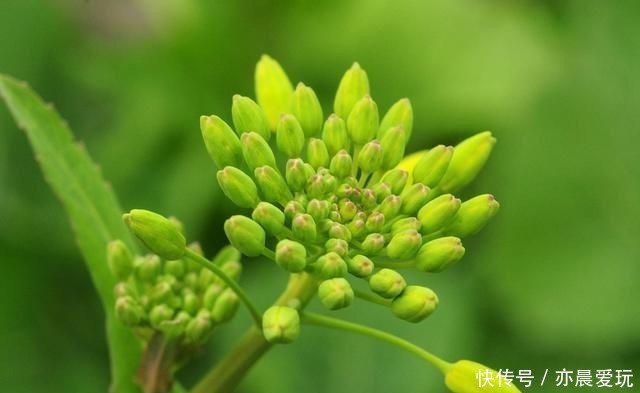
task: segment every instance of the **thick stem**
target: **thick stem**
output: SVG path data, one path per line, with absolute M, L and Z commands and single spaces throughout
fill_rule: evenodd
M 192 389 L 191 393 L 229 393 L 234 391 L 238 384 L 255 363 L 270 349 L 271 345 L 264 338 L 261 330 L 252 326 L 245 334 L 239 343 Z M 317 281 L 313 276 L 307 273 L 291 274 L 286 290 L 274 304 L 295 306 L 302 310 L 317 292 Z

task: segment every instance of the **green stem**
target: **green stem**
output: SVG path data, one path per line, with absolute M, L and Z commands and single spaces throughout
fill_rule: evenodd
M 425 350 L 422 348 L 406 340 L 394 335 L 374 328 L 334 318 L 312 313 L 305 312 L 302 316 L 303 323 L 335 329 L 352 332 L 372 337 L 388 343 L 392 344 L 413 354 L 428 362 L 437 367 L 444 375 L 451 366 L 451 364 Z
M 202 256 L 187 248 L 185 255 L 187 258 L 201 265 L 210 270 L 226 283 L 236 294 L 245 305 L 249 311 L 257 327 L 261 328 L 262 313 L 257 308 L 250 299 L 246 292 L 240 287 L 238 283 L 225 274 L 226 273 L 217 266 Z
M 368 292 L 362 291 L 358 289 L 353 289 L 354 293 L 355 296 L 363 300 L 380 305 L 387 307 L 391 306 L 391 302 L 389 299 L 385 299 L 381 297 Z
M 264 339 L 261 329 L 252 326 L 230 352 L 222 358 L 212 370 L 192 389 L 191 393 L 228 393 L 232 392 L 250 369 L 272 346 Z M 305 307 L 317 291 L 317 279 L 308 273 L 291 274 L 286 290 L 273 305 L 289 305 L 297 302 L 300 310 Z

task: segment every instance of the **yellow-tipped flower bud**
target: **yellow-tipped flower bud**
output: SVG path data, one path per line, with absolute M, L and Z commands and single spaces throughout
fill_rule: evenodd
M 420 221 L 414 217 L 408 217 L 399 220 L 393 223 L 391 229 L 391 234 L 394 235 L 407 230 L 414 230 L 419 232 L 422 226 Z
M 500 205 L 493 195 L 489 194 L 484 194 L 475 197 L 462 203 L 452 222 L 444 229 L 445 233 L 462 238 L 475 234 L 483 228 L 494 215 L 498 212 Z
M 295 273 L 303 271 L 306 266 L 306 259 L 307 255 L 306 248 L 300 243 L 288 239 L 284 239 L 277 243 L 275 254 L 276 263 L 281 267 L 290 272 Z
M 376 171 L 382 167 L 383 157 L 383 150 L 381 145 L 378 140 L 372 140 L 364 145 L 358 156 L 358 165 L 363 173 L 372 173 Z
M 404 190 L 401 195 L 403 202 L 401 212 L 407 215 L 412 215 L 420 209 L 426 203 L 429 198 L 429 188 L 421 183 L 415 183 L 409 187 Z
M 388 130 L 396 126 L 401 126 L 405 132 L 405 140 L 408 141 L 412 133 L 413 123 L 413 110 L 409 98 L 403 98 L 392 105 L 381 121 L 378 133 L 378 138 L 382 138 Z
M 323 219 L 327 218 L 330 212 L 330 206 L 328 201 L 316 199 L 312 199 L 307 205 L 306 212 L 312 216 L 316 222 L 318 222 Z
M 308 143 L 307 150 L 307 158 L 308 162 L 314 169 L 318 169 L 320 167 L 328 167 L 330 160 L 328 151 L 326 146 L 322 140 L 315 138 L 311 138 Z
M 349 176 L 351 172 L 352 168 L 353 162 L 352 158 L 346 150 L 341 150 L 331 159 L 330 166 L 330 172 L 339 178 L 343 178 Z
M 401 198 L 395 195 L 390 195 L 386 197 L 376 209 L 376 210 L 384 215 L 386 221 L 390 221 L 397 216 L 400 211 L 403 202 Z
M 289 79 L 279 63 L 267 55 L 263 55 L 256 66 L 255 75 L 255 84 L 257 101 L 264 111 L 270 124 L 271 129 L 275 129 L 278 121 L 281 114 L 290 112 L 293 87 Z
M 226 166 L 239 166 L 242 162 L 242 147 L 237 135 L 233 131 L 223 120 L 216 116 L 202 116 L 200 119 L 201 130 L 206 149 L 218 168 L 223 168 Z
M 367 257 L 363 255 L 355 255 L 355 256 L 347 260 L 348 269 L 349 273 L 357 277 L 362 278 L 370 277 L 373 272 L 374 267 L 374 263 Z
M 252 213 L 252 219 L 262 226 L 266 231 L 272 235 L 277 235 L 283 231 L 285 222 L 285 215 L 279 208 L 267 202 L 260 202 L 256 207 Z
M 322 256 L 317 259 L 315 267 L 316 271 L 322 278 L 327 279 L 341 277 L 345 276 L 348 270 L 347 264 L 337 253 L 333 252 L 329 252 Z
M 392 238 L 386 248 L 387 256 L 393 259 L 408 259 L 414 256 L 419 249 L 422 243 L 422 236 L 415 230 L 409 229 L 396 234 Z
M 445 374 L 445 385 L 454 393 L 520 393 L 520 390 L 511 382 L 507 382 L 498 371 L 493 370 L 481 364 L 466 360 L 461 360 L 451 365 L 447 370 Z M 479 382 L 478 376 L 487 373 L 495 379 L 491 385 L 481 386 Z
M 130 296 L 124 296 L 117 298 L 115 306 L 115 310 L 118 320 L 126 326 L 131 327 L 135 327 L 144 320 L 145 316 L 143 308 Z
M 451 236 L 432 240 L 424 244 L 420 249 L 415 259 L 416 268 L 422 271 L 429 272 L 439 272 L 444 270 L 459 260 L 464 256 L 465 250 L 460 239 L 456 237 Z
M 399 318 L 414 323 L 420 322 L 433 313 L 437 307 L 439 301 L 437 296 L 431 289 L 419 286 L 407 286 L 401 295 L 393 300 L 391 307 L 392 312 Z
M 394 298 L 401 294 L 407 285 L 403 276 L 394 270 L 385 268 L 374 274 L 370 277 L 369 284 L 372 291 L 385 298 Z
M 314 136 L 320 133 L 323 125 L 323 114 L 321 106 L 315 92 L 309 87 L 300 82 L 297 86 L 293 94 L 292 105 L 292 112 L 299 121 L 302 127 L 305 136 L 310 137 Z
M 232 117 L 235 129 L 238 135 L 242 135 L 243 133 L 256 132 L 266 140 L 268 141 L 271 137 L 271 133 L 268 121 L 262 108 L 250 98 L 238 95 L 234 95 L 232 101 Z
M 120 280 L 124 280 L 130 276 L 133 271 L 133 257 L 129 249 L 123 241 L 118 239 L 109 242 L 107 249 L 107 259 L 108 265 L 113 275 Z
M 385 217 L 382 213 L 378 212 L 373 212 L 366 218 L 366 228 L 368 232 L 377 232 L 381 231 L 384 225 L 385 221 Z
M 244 159 L 251 171 L 253 171 L 257 168 L 263 166 L 269 166 L 274 168 L 276 167 L 276 163 L 274 154 L 266 140 L 259 134 L 255 132 L 249 132 L 241 134 L 242 150 Z
M 345 121 L 335 114 L 331 114 L 325 122 L 323 127 L 322 138 L 326 145 L 330 155 L 334 155 L 342 149 L 350 150 L 350 140 L 348 135 Z
M 266 201 L 279 203 L 283 206 L 294 197 L 293 196 L 290 191 L 285 180 L 275 168 L 268 166 L 262 166 L 255 169 L 254 174 L 257 183 L 261 190 L 261 194 Z
M 462 188 L 471 182 L 475 178 L 486 162 L 496 142 L 490 131 L 486 131 L 475 135 L 465 140 L 456 146 L 450 163 L 442 179 L 438 185 L 439 191 L 445 193 L 452 193 Z
M 266 340 L 270 343 L 279 343 L 281 344 L 290 343 L 296 340 L 300 333 L 300 320 L 298 311 L 294 308 L 282 306 L 272 306 L 263 314 L 262 325 L 263 334 Z
M 265 246 L 265 232 L 259 224 L 247 217 L 240 215 L 234 215 L 225 221 L 224 226 L 224 230 L 227 237 L 232 245 L 243 254 L 251 257 L 260 255 L 263 251 Z
M 235 292 L 229 288 L 227 288 L 220 294 L 216 300 L 214 305 L 211 311 L 211 317 L 214 322 L 218 323 L 222 323 L 227 321 L 231 319 L 235 314 L 238 308 L 239 304 L 239 300 Z
M 349 249 L 348 242 L 345 240 L 337 238 L 330 238 L 325 244 L 325 250 L 328 252 L 334 252 L 343 258 L 347 256 Z
M 385 242 L 384 236 L 379 233 L 371 233 L 363 240 L 362 245 L 362 249 L 367 255 L 374 256 L 380 253 L 380 251 L 384 248 Z
M 342 278 L 333 278 L 322 282 L 319 286 L 318 291 L 318 295 L 323 305 L 330 310 L 337 310 L 349 306 L 354 298 L 354 293 L 352 287 L 346 279 Z
M 278 123 L 276 133 L 276 140 L 278 148 L 285 156 L 292 158 L 300 156 L 305 143 L 305 136 L 302 128 L 295 116 L 288 114 L 283 114 Z
M 354 143 L 361 146 L 375 138 L 379 126 L 378 109 L 376 104 L 371 97 L 367 95 L 359 100 L 355 105 L 348 118 L 347 119 L 347 128 L 349 136 Z
M 430 201 L 419 210 L 417 216 L 422 224 L 421 234 L 426 235 L 438 231 L 452 220 L 460 207 L 461 201 L 457 198 L 450 194 L 444 194 Z
M 334 112 L 344 119 L 348 118 L 355 104 L 363 97 L 369 93 L 369 81 L 366 73 L 356 61 L 352 66 L 344 75 L 341 80 L 336 95 L 334 105 Z
M 380 140 L 383 152 L 382 169 L 388 170 L 395 167 L 402 159 L 404 157 L 406 140 L 406 132 L 402 126 L 395 126 L 386 131 Z
M 420 157 L 413 170 L 413 177 L 414 181 L 424 184 L 429 187 L 435 187 L 442 179 L 448 168 L 454 152 L 454 148 L 450 146 L 438 145 L 428 151 Z
M 317 234 L 317 229 L 315 221 L 311 215 L 307 214 L 299 214 L 293 218 L 292 223 L 292 229 L 294 236 L 304 242 L 312 242 L 316 240 Z
M 260 202 L 256 185 L 250 177 L 242 171 L 234 167 L 228 166 L 217 172 L 217 180 L 224 194 L 235 204 L 243 208 L 253 208 Z
M 162 258 L 169 260 L 179 259 L 185 254 L 186 242 L 185 238 L 176 226 L 169 220 L 163 216 L 147 210 L 135 209 L 123 215 L 123 219 L 126 224 L 134 235 L 151 251 Z
M 380 182 L 388 185 L 392 194 L 399 195 L 404 189 L 407 183 L 408 178 L 409 174 L 405 170 L 399 169 L 392 169 L 385 173 Z
M 287 160 L 285 176 L 287 183 L 293 191 L 302 191 L 305 187 L 310 176 L 310 172 L 305 166 L 304 160 L 298 158 Z M 310 170 L 313 172 L 313 169 Z

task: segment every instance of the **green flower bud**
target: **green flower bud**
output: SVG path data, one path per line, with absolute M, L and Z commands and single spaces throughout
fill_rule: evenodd
M 438 297 L 431 289 L 419 286 L 407 286 L 401 295 L 395 298 L 392 303 L 391 309 L 395 316 L 401 319 L 414 323 L 420 322 L 433 313 L 437 307 L 438 303 Z
M 300 202 L 293 200 L 292 200 L 285 205 L 284 209 L 284 213 L 287 219 L 291 220 L 292 221 L 297 215 L 306 213 L 305 212 L 305 210 L 303 206 Z
M 321 106 L 314 91 L 309 87 L 300 82 L 297 86 L 293 94 L 292 105 L 292 112 L 299 121 L 304 131 L 305 136 L 310 137 L 314 136 L 320 133 L 323 125 L 323 114 Z
M 254 208 L 260 201 L 258 196 L 257 187 L 251 178 L 243 172 L 235 167 L 228 166 L 217 172 L 217 180 L 224 194 L 235 204 L 243 208 Z
M 490 131 L 486 131 L 475 135 L 465 140 L 456 146 L 450 163 L 442 179 L 438 185 L 439 191 L 445 193 L 451 193 L 461 189 L 468 184 L 475 178 L 486 162 L 496 142 Z
M 332 224 L 329 228 L 328 234 L 330 238 L 340 239 L 344 240 L 348 242 L 351 241 L 352 235 L 348 228 L 344 225 L 336 222 Z
M 363 97 L 369 93 L 369 81 L 366 73 L 356 61 L 352 66 L 344 75 L 341 80 L 337 91 L 334 103 L 334 112 L 344 119 L 348 118 L 355 104 Z
M 498 212 L 500 205 L 493 195 L 488 194 L 484 194 L 475 197 L 462 203 L 452 222 L 444 229 L 445 233 L 462 238 L 475 234 L 483 228 L 494 215 Z
M 277 170 L 269 166 L 262 166 L 255 169 L 254 176 L 264 198 L 267 202 L 277 202 L 284 206 L 290 200 L 294 198 L 290 191 L 285 180 Z
M 329 202 L 325 200 L 313 199 L 307 203 L 306 212 L 312 216 L 316 222 L 317 222 L 326 218 L 329 216 L 330 208 Z
M 394 298 L 402 293 L 407 284 L 403 276 L 394 270 L 385 268 L 370 276 L 369 284 L 372 291 L 385 298 Z
M 252 99 L 238 95 L 234 95 L 232 101 L 232 116 L 235 129 L 238 135 L 242 135 L 243 133 L 254 132 L 258 133 L 263 138 L 268 141 L 271 137 L 271 133 L 268 121 L 264 112 Z
M 343 278 L 333 278 L 322 282 L 319 286 L 318 291 L 318 295 L 323 305 L 330 310 L 337 310 L 349 306 L 354 298 L 354 293 L 352 288 L 347 280 Z
M 463 247 L 460 239 L 456 237 L 451 236 L 449 237 L 444 237 L 432 240 L 424 244 L 420 249 L 415 259 L 416 269 L 427 272 L 439 272 L 444 270 L 462 258 L 465 252 L 465 248 Z
M 172 286 L 171 284 L 165 281 L 159 281 L 151 290 L 149 296 L 152 303 L 157 304 L 167 302 L 172 295 L 173 295 Z
M 391 220 L 397 216 L 400 211 L 403 202 L 401 198 L 395 195 L 390 195 L 385 198 L 376 210 L 385 216 L 385 220 Z
M 355 105 L 347 118 L 347 130 L 352 141 L 357 145 L 363 145 L 375 138 L 379 126 L 378 109 L 376 103 L 367 95 L 360 99 Z
M 392 194 L 391 191 L 391 187 L 386 183 L 377 183 L 372 187 L 371 191 L 373 192 L 374 198 L 374 203 L 379 203 Z
M 321 139 L 311 138 L 309 141 L 307 148 L 307 159 L 310 165 L 315 169 L 322 167 L 327 167 L 329 164 L 329 154 L 325 144 Z
M 212 310 L 217 300 L 220 295 L 224 290 L 224 286 L 219 283 L 212 283 L 205 291 L 203 297 L 203 306 L 207 309 Z
M 392 194 L 396 195 L 400 195 L 404 189 L 407 183 L 408 178 L 408 174 L 405 170 L 399 169 L 392 169 L 385 173 L 380 182 L 388 185 Z
M 399 233 L 407 230 L 411 230 L 420 231 L 422 225 L 420 221 L 414 217 L 408 217 L 399 220 L 393 223 L 391 227 L 391 232 L 393 236 Z
M 293 115 L 287 114 L 283 114 L 278 122 L 276 138 L 278 149 L 286 156 L 291 158 L 300 156 L 305 142 L 305 136 L 301 126 L 297 119 Z
M 358 165 L 363 173 L 371 173 L 376 171 L 381 168 L 383 156 L 383 152 L 381 144 L 378 140 L 374 140 L 365 144 L 358 156 Z
M 264 111 L 270 124 L 271 129 L 275 129 L 278 121 L 281 114 L 290 112 L 293 89 L 291 82 L 282 68 L 276 61 L 267 55 L 263 55 L 256 66 L 255 75 L 255 84 L 257 101 Z
M 504 382 L 500 384 L 496 381 L 501 380 L 505 378 L 497 371 L 491 369 L 481 364 L 474 362 L 465 360 L 461 360 L 451 365 L 445 372 L 445 385 L 454 393 L 481 393 L 485 392 L 498 393 L 521 393 L 514 383 L 508 384 Z M 490 388 L 489 386 L 479 387 L 478 378 L 479 373 L 488 373 L 494 377 L 496 382 Z
M 182 309 L 191 315 L 195 315 L 201 307 L 200 301 L 197 295 L 193 291 L 189 290 L 184 293 L 182 297 Z
M 352 239 L 353 238 L 361 238 L 365 233 L 366 229 L 366 225 L 365 221 L 361 218 L 356 218 L 347 224 L 347 228 L 351 234 Z
M 317 235 L 317 231 L 316 224 L 312 216 L 308 214 L 299 214 L 293 218 L 292 223 L 292 227 L 293 235 L 298 239 L 304 242 L 311 242 L 315 241 Z
M 350 150 L 350 140 L 348 135 L 345 121 L 335 114 L 331 114 L 324 124 L 323 129 L 322 138 L 326 145 L 330 155 L 335 155 L 341 150 Z
M 386 170 L 393 168 L 401 161 L 404 156 L 406 141 L 406 133 L 402 126 L 395 126 L 386 131 L 380 141 L 382 148 L 383 155 L 382 160 L 382 168 Z
M 241 134 L 242 150 L 244 159 L 251 171 L 253 171 L 257 168 L 263 166 L 269 166 L 273 168 L 277 167 L 274 154 L 270 147 L 264 138 L 255 132 L 249 132 Z
M 460 200 L 450 194 L 444 194 L 430 201 L 420 209 L 417 216 L 422 224 L 421 234 L 426 235 L 435 232 L 443 227 L 451 221 L 456 214 L 460 206 Z
M 348 270 L 351 274 L 357 277 L 362 278 L 370 277 L 373 272 L 374 267 L 374 263 L 370 259 L 363 255 L 357 255 L 347 260 Z
M 378 212 L 373 212 L 367 217 L 366 224 L 366 230 L 371 233 L 373 232 L 377 232 L 381 231 L 384 225 L 385 221 L 385 217 L 382 213 Z
M 232 246 L 228 245 L 221 248 L 216 254 L 212 262 L 218 266 L 222 266 L 226 263 L 230 261 L 240 261 L 241 257 L 241 253 L 236 249 Z
M 158 328 L 168 339 L 176 338 L 183 334 L 188 324 L 191 320 L 191 318 L 189 314 L 181 310 L 173 319 L 163 321 L 159 324 Z
M 242 265 L 239 261 L 235 260 L 228 260 L 219 266 L 227 276 L 234 280 L 238 280 L 242 272 Z
M 149 318 L 151 325 L 155 328 L 159 328 L 162 322 L 172 319 L 174 314 L 174 310 L 169 307 L 168 305 L 164 304 L 158 304 L 152 308 L 149 314 Z
M 164 267 L 164 273 L 168 275 L 175 276 L 173 277 L 179 278 L 183 277 L 186 273 L 186 266 L 184 260 L 171 260 L 165 262 Z
M 293 191 L 302 191 L 306 186 L 308 180 L 310 176 L 308 169 L 305 167 L 305 163 L 301 159 L 297 158 L 288 160 L 286 166 L 285 176 L 287 183 Z
M 362 251 L 368 255 L 373 256 L 379 254 L 382 249 L 384 248 L 385 242 L 384 236 L 379 233 L 371 233 L 363 240 L 362 245 Z
M 214 325 L 211 318 L 211 314 L 207 310 L 207 312 L 200 313 L 194 318 L 190 320 L 185 329 L 185 335 L 187 339 L 191 342 L 196 343 L 201 343 L 205 341 L 205 340 L 214 329 Z
M 115 305 L 115 310 L 116 316 L 121 323 L 128 327 L 134 327 L 141 323 L 145 319 L 145 314 L 143 308 L 130 296 L 125 296 L 117 298 Z
M 115 297 L 117 298 L 127 296 L 131 296 L 135 295 L 136 292 L 134 287 L 127 282 L 121 281 L 114 286 L 114 290 L 113 292 Z
M 408 259 L 414 256 L 419 249 L 422 243 L 422 237 L 416 230 L 405 230 L 405 231 L 398 233 L 392 237 L 386 248 L 387 256 L 393 259 Z
M 108 265 L 113 275 L 120 280 L 124 280 L 128 278 L 133 271 L 133 258 L 131 252 L 123 241 L 119 240 L 114 240 L 109 243 L 107 249 L 107 259 Z
M 348 199 L 343 199 L 339 201 L 338 207 L 340 215 L 344 221 L 350 220 L 354 218 L 358 211 L 358 207 L 355 203 Z
M 223 323 L 231 319 L 235 314 L 237 310 L 239 305 L 239 301 L 237 296 L 234 291 L 228 288 L 223 291 L 217 298 L 213 307 L 211 311 L 211 317 L 214 322 L 219 323 Z
M 324 179 L 322 175 L 317 174 L 312 176 L 311 176 L 307 182 L 306 191 L 308 196 L 314 198 L 322 198 L 325 193 L 325 184 Z
M 260 202 L 256 207 L 252 213 L 252 218 L 266 230 L 270 235 L 277 235 L 283 231 L 285 220 L 285 214 L 277 207 L 267 202 Z
M 402 214 L 411 215 L 415 214 L 421 207 L 423 207 L 429 198 L 430 189 L 421 183 L 416 183 L 406 189 L 401 195 L 403 203 L 401 210 Z
M 389 129 L 400 125 L 404 130 L 406 134 L 405 140 L 408 141 L 412 133 L 413 121 L 413 110 L 409 98 L 404 98 L 394 103 L 382 119 L 378 132 L 378 138 L 384 137 Z
M 136 237 L 151 251 L 161 257 L 168 260 L 180 259 L 184 254 L 186 246 L 186 242 L 185 238 L 175 225 L 165 217 L 151 211 L 138 209 L 134 209 L 122 216 L 125 223 Z
M 441 180 L 448 168 L 454 152 L 454 148 L 450 146 L 439 145 L 431 149 L 421 156 L 417 162 L 413 170 L 413 176 L 414 182 L 418 182 L 430 187 L 435 187 Z
M 241 215 L 234 215 L 225 221 L 224 228 L 225 233 L 231 244 L 243 254 L 251 257 L 260 255 L 264 249 L 265 245 L 265 233 L 261 226 L 249 218 Z
M 284 239 L 279 242 L 276 247 L 275 258 L 278 265 L 288 271 L 294 273 L 303 271 L 306 266 L 306 259 L 307 255 L 306 248 L 301 244 L 292 240 Z
M 337 253 L 333 252 L 328 252 L 328 253 L 318 258 L 315 265 L 316 271 L 322 278 L 327 279 L 345 276 L 347 272 L 348 268 L 346 262 Z
M 149 282 L 154 281 L 160 272 L 161 272 L 162 266 L 160 258 L 156 255 L 146 255 L 146 256 L 137 258 L 134 264 L 137 276 L 143 281 Z
M 325 250 L 328 252 L 334 252 L 343 258 L 347 256 L 349 249 L 348 243 L 344 239 L 332 238 L 325 243 Z
M 200 119 L 201 130 L 207 151 L 218 168 L 223 168 L 226 166 L 240 166 L 242 163 L 242 147 L 237 135 L 233 131 L 223 120 L 216 116 L 202 116 Z
M 298 312 L 296 309 L 290 307 L 278 306 L 272 306 L 263 314 L 262 325 L 263 334 L 266 340 L 270 343 L 290 343 L 296 340 L 300 333 L 300 320 Z
M 351 172 L 352 168 L 353 162 L 352 158 L 346 150 L 341 150 L 331 159 L 330 166 L 330 172 L 339 178 L 343 178 L 349 176 Z
M 206 268 L 201 268 L 201 269 L 198 276 L 197 285 L 197 289 L 200 290 L 204 291 L 208 286 L 215 282 L 217 282 L 217 278 L 215 274 L 213 272 Z

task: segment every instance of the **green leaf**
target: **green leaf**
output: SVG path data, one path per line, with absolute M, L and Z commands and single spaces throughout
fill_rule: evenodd
M 113 288 L 115 284 L 115 278 L 111 275 L 106 262 L 106 248 L 109 241 L 117 238 L 123 240 L 134 250 L 136 246 L 121 220 L 121 210 L 112 189 L 103 179 L 98 167 L 94 164 L 84 148 L 75 142 L 66 122 L 54 111 L 51 105 L 46 104 L 25 83 L 0 74 L 0 95 L 5 101 L 17 124 L 26 133 L 46 179 L 63 204 L 69 217 L 80 249 L 106 312 L 106 324 L 111 360 L 112 382 L 111 391 L 120 393 L 139 392 L 134 380 L 135 374 L 141 354 L 140 344 L 134 336 L 116 320 L 113 314 L 114 304 Z

